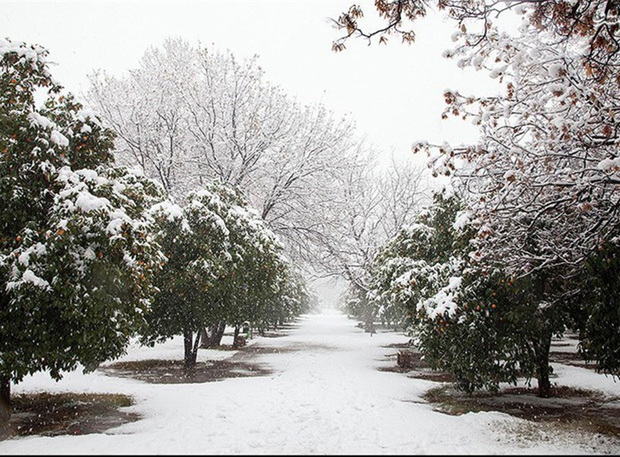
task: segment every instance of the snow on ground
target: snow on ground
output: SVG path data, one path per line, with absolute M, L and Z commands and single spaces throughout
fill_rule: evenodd
M 250 343 L 275 350 L 258 356 L 258 362 L 273 369 L 273 374 L 264 377 L 238 378 L 200 384 L 153 384 L 105 375 L 99 371 L 86 375 L 76 372 L 67 374 L 58 384 L 42 372 L 29 378 L 14 388 L 15 393 L 32 391 L 115 392 L 133 395 L 136 404 L 128 409 L 141 415 L 142 419 L 110 430 L 104 434 L 70 436 L 13 438 L 0 443 L 0 454 L 369 454 L 581 454 L 620 453 L 619 443 L 605 445 L 564 433 L 517 433 L 524 421 L 501 413 L 487 412 L 450 416 L 436 412 L 419 397 L 437 383 L 410 378 L 403 374 L 379 371 L 377 367 L 394 365 L 386 356 L 396 351 L 386 345 L 405 342 L 407 338 L 400 333 L 364 333 L 353 321 L 336 311 L 326 311 L 321 314 L 304 315 L 287 335 L 275 338 L 257 337 Z M 557 366 L 559 384 L 569 380 L 616 395 L 620 394 L 620 383 L 581 368 Z M 132 347 L 126 359 L 183 356 L 180 339 L 152 349 Z M 234 351 L 201 351 L 201 360 L 232 356 Z

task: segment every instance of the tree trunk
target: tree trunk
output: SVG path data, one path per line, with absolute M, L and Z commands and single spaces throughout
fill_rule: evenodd
M 225 332 L 226 327 L 226 323 L 221 321 L 218 325 L 217 330 L 214 336 L 214 339 L 215 347 L 219 346 L 221 343 L 221 341 Z
M 201 347 L 204 348 L 209 348 L 210 338 L 207 328 L 202 328 L 201 331 Z
M 200 341 L 201 333 L 200 331 L 196 332 L 196 339 L 193 345 L 193 332 L 185 329 L 184 334 L 184 365 L 187 370 L 194 367 L 196 363 L 197 357 L 197 353 Z
M 216 336 L 218 332 L 219 324 L 213 324 L 201 330 L 201 338 L 202 342 L 201 347 L 204 348 L 211 348 L 219 346 L 219 341 Z
M 374 317 L 372 312 L 368 309 L 367 309 L 365 314 L 365 318 L 364 327 L 366 333 L 370 333 L 372 337 L 372 334 L 376 333 L 374 325 Z
M 234 328 L 233 341 L 233 347 L 237 348 L 238 346 L 239 348 L 238 337 L 239 337 L 240 325 L 236 324 L 235 324 Z
M 196 364 L 197 356 L 198 349 L 200 345 L 201 334 L 200 330 L 196 332 L 196 337 L 192 350 L 192 355 L 193 365 L 195 365 Z
M 542 398 L 550 398 L 553 394 L 550 379 L 551 371 L 549 361 L 549 356 L 551 344 L 551 334 L 549 334 L 544 336 L 542 340 L 537 343 L 536 348 L 537 370 L 538 392 L 538 396 Z
M 2 376 L 0 379 L 0 439 L 8 436 L 9 432 L 9 422 L 11 414 L 11 382 L 9 377 Z
M 374 325 L 374 312 L 368 301 L 365 297 L 365 292 L 361 290 L 362 298 L 361 296 L 362 301 L 362 305 L 364 322 L 364 329 L 366 333 L 370 333 L 371 337 L 375 332 L 376 333 Z
M 192 344 L 192 336 L 191 332 L 187 331 L 184 331 L 184 358 L 185 368 L 190 368 L 192 364 L 191 360 Z
M 218 347 L 220 344 L 225 330 L 226 324 L 223 322 L 219 322 L 221 323 L 214 324 L 202 329 L 201 332 L 202 343 L 201 348 L 211 348 Z

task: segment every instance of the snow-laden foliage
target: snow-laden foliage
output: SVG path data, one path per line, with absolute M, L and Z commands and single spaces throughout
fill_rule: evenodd
M 167 40 L 161 48 L 150 49 L 144 56 L 138 68 L 121 79 L 101 73 L 93 76 L 90 98 L 118 134 L 117 151 L 124 163 L 140 164 L 150 176 L 159 179 L 178 202 L 184 201 L 188 191 L 201 188 L 206 183 L 216 180 L 238 188 L 282 241 L 287 255 L 317 275 L 344 276 L 354 287 L 365 292 L 369 278 L 369 266 L 377 246 L 394 233 L 424 197 L 422 180 L 424 171 L 402 162 L 393 162 L 382 172 L 375 171 L 376 161 L 368 157 L 362 143 L 356 139 L 353 123 L 348 118 L 338 119 L 322 106 L 302 106 L 265 79 L 256 59 L 238 60 L 229 52 L 220 52 L 212 48 L 194 47 L 180 40 Z
M 463 37 L 463 45 L 477 52 L 488 42 L 489 32 L 498 22 L 510 26 L 511 13 L 521 14 L 528 9 L 531 14 L 527 25 L 540 30 L 551 32 L 558 43 L 572 40 L 576 37 L 586 38 L 587 42 L 583 50 L 583 63 L 598 80 L 613 79 L 619 50 L 618 43 L 620 32 L 617 26 L 620 7 L 615 1 L 603 0 L 586 1 L 576 0 L 539 0 L 535 1 L 521 0 L 439 0 L 435 1 L 419 0 L 383 0 L 374 2 L 374 8 L 379 17 L 379 22 L 364 23 L 368 20 L 361 7 L 355 4 L 333 21 L 335 27 L 345 33 L 332 43 L 335 51 L 344 51 L 346 41 L 352 37 L 362 37 L 370 41 L 378 37 L 379 43 L 387 43 L 390 37 L 397 36 L 402 42 L 415 43 L 415 22 L 435 8 L 457 24 L 452 37 L 455 41 Z M 472 61 L 477 67 L 484 58 L 484 51 Z M 492 75 L 497 76 L 502 72 L 500 66 Z
M 453 172 L 459 185 L 467 189 L 473 224 L 478 229 L 473 256 L 480 265 L 499 267 L 512 276 L 538 278 L 546 282 L 538 307 L 547 310 L 549 327 L 557 331 L 559 322 L 566 322 L 565 315 L 570 313 L 575 329 L 580 331 L 582 351 L 597 362 L 597 368 L 616 374 L 620 366 L 615 334 L 620 325 L 617 302 L 612 299 L 619 287 L 613 261 L 618 247 L 619 207 L 618 132 L 615 119 L 620 95 L 619 76 L 617 70 L 618 55 L 612 48 L 601 45 L 618 32 L 603 21 L 617 17 L 617 6 L 575 1 L 572 14 L 585 14 L 589 19 L 570 33 L 560 24 L 556 27 L 541 20 L 541 5 L 523 5 L 518 11 L 523 23 L 512 35 L 489 26 L 483 41 L 475 48 L 467 46 L 468 34 L 461 34 L 462 45 L 452 52 L 462 66 L 477 66 L 505 84 L 505 91 L 494 97 L 463 96 L 454 91 L 446 93 L 448 112 L 472 120 L 480 126 L 481 138 L 477 146 L 444 148 L 432 159 L 438 172 Z
M 406 326 L 423 318 L 433 321 L 446 315 L 453 315 L 457 309 L 456 296 L 460 292 L 461 276 L 466 258 L 468 237 L 466 233 L 456 230 L 451 222 L 461 203 L 454 197 L 445 197 L 441 194 L 436 194 L 433 204 L 418 213 L 413 223 L 403 226 L 398 233 L 383 245 L 373 260 L 372 270 L 373 278 L 368 297 L 381 316 L 386 315 Z
M 383 315 L 389 315 L 391 320 L 398 320 L 409 329 L 412 345 L 423 354 L 426 362 L 432 367 L 452 373 L 460 388 L 469 392 L 481 388 L 498 389 L 501 382 L 515 383 L 519 377 L 538 378 L 540 387 L 543 383 L 549 384 L 550 368 L 548 358 L 551 335 L 562 332 L 569 321 L 569 314 L 553 307 L 542 306 L 546 289 L 552 282 L 536 276 L 516 280 L 500 270 L 482 269 L 468 256 L 472 249 L 469 242 L 475 232 L 469 229 L 461 230 L 461 223 L 465 212 L 461 210 L 463 202 L 454 195 L 437 194 L 433 205 L 419 214 L 416 223 L 402 228 L 398 234 L 385 245 L 375 259 L 373 283 L 368 296 Z
M 289 316 L 283 309 L 294 313 L 301 309 L 282 297 L 287 285 L 288 262 L 282 255 L 282 245 L 257 212 L 250 208 L 244 198 L 232 187 L 222 184 L 212 184 L 202 189 L 189 193 L 182 207 L 168 200 L 154 206 L 151 211 L 159 226 L 159 241 L 168 260 L 154 280 L 159 290 L 155 297 L 152 312 L 149 316 L 150 327 L 143 340 L 147 342 L 161 341 L 182 333 L 185 339 L 185 362 L 188 367 L 195 363 L 202 329 L 223 322 L 237 327 L 245 321 L 256 322 L 270 322 Z
M 61 378 L 61 372 L 74 369 L 79 365 L 91 370 L 104 360 L 121 356 L 132 334 L 142 325 L 150 304 L 152 273 L 162 259 L 151 233 L 152 222 L 145 210 L 162 196 L 162 191 L 155 183 L 125 168 L 112 166 L 112 133 L 102 127 L 99 118 L 86 110 L 69 95 L 61 95 L 61 88 L 50 75 L 47 63 L 47 51 L 40 47 L 0 40 L 0 242 L 0 375 L 4 397 L 10 381 L 19 382 L 25 375 L 47 369 L 54 378 Z M 43 108 L 35 107 L 35 91 L 47 91 L 48 99 Z
M 481 135 L 478 144 L 469 146 L 432 145 L 420 140 L 413 150 L 426 150 L 430 157 L 429 164 L 436 174 L 457 176 L 467 193 L 472 212 L 471 222 L 477 225 L 481 242 L 476 256 L 500 263 L 514 274 L 526 274 L 533 269 L 565 267 L 568 275 L 594 251 L 616 241 L 618 197 L 616 190 L 620 176 L 615 116 L 618 110 L 617 29 L 618 5 L 612 2 L 553 1 L 527 2 L 493 2 L 478 0 L 469 2 L 438 2 L 438 8 L 459 23 L 453 37 L 458 47 L 446 51 L 445 56 L 457 60 L 458 66 L 487 72 L 490 78 L 498 80 L 503 90 L 495 96 L 463 95 L 453 89 L 445 92 L 446 116 L 458 116 L 479 126 Z M 426 14 L 427 4 L 416 0 L 397 0 L 377 3 L 376 7 L 381 16 L 390 21 L 386 29 L 377 30 L 378 35 L 393 33 L 405 34 L 404 24 Z M 341 25 L 353 35 L 361 33 L 359 7 L 340 17 Z
M 615 80 L 596 81 L 583 62 L 588 46 L 588 38 L 575 37 L 568 41 L 559 41 L 555 34 L 538 30 L 530 25 L 536 10 L 523 8 L 526 13 L 517 37 L 492 29 L 488 31 L 485 43 L 473 52 L 467 47 L 460 47 L 453 55 L 461 57 L 460 65 L 475 65 L 489 70 L 492 77 L 498 75 L 505 82 L 506 92 L 495 97 L 466 97 L 454 92 L 445 93 L 449 111 L 480 125 L 481 139 L 478 145 L 462 148 L 444 148 L 432 159 L 437 173 L 455 171 L 470 193 L 470 205 L 479 229 L 478 258 L 487 257 L 490 262 L 497 260 L 515 274 L 523 274 L 534 269 L 565 268 L 567 276 L 594 251 L 616 243 L 614 233 L 618 224 L 618 194 L 616 190 L 620 176 L 614 115 L 618 107 L 618 84 Z

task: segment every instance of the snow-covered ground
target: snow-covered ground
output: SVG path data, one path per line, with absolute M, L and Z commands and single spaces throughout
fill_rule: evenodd
M 304 315 L 288 335 L 275 338 L 253 338 L 251 344 L 282 350 L 257 356 L 257 361 L 273 370 L 273 374 L 263 377 L 239 378 L 199 384 L 154 384 L 106 375 L 99 371 L 86 375 L 79 372 L 68 373 L 58 384 L 43 373 L 30 377 L 14 388 L 14 392 L 53 391 L 125 393 L 134 397 L 136 404 L 128 409 L 141 415 L 142 419 L 110 430 L 103 434 L 72 436 L 14 438 L 0 442 L 0 454 L 385 454 L 620 454 L 620 443 L 593 437 L 580 436 L 538 427 L 520 427 L 527 422 L 501 413 L 487 412 L 450 416 L 437 412 L 419 397 L 437 383 L 408 377 L 404 374 L 378 371 L 377 367 L 395 364 L 385 356 L 395 353 L 387 345 L 407 341 L 400 333 L 365 333 L 338 311 L 326 311 L 321 314 Z M 620 396 L 620 382 L 581 368 L 557 365 L 555 382 L 601 390 L 611 395 Z M 125 359 L 156 358 L 182 358 L 182 342 L 176 339 L 155 348 L 132 347 Z M 234 351 L 201 350 L 199 361 L 233 356 Z

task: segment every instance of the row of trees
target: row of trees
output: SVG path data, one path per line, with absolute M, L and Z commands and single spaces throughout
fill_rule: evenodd
M 452 371 L 463 389 L 498 388 L 500 382 L 515 382 L 517 377 L 538 378 L 539 396 L 551 396 L 549 353 L 552 337 L 572 328 L 580 334 L 579 350 L 600 371 L 617 376 L 620 372 L 620 320 L 618 254 L 620 159 L 618 155 L 619 132 L 617 120 L 620 80 L 618 70 L 619 6 L 615 1 L 572 1 L 554 0 L 503 2 L 479 0 L 466 2 L 440 1 L 435 5 L 454 21 L 456 48 L 446 52 L 447 57 L 458 59 L 458 65 L 486 72 L 502 86 L 495 96 L 464 95 L 451 89 L 444 93 L 447 106 L 444 116 L 456 116 L 480 126 L 478 144 L 454 146 L 417 143 L 413 150 L 426 152 L 434 174 L 451 176 L 452 195 L 436 195 L 434 204 L 384 246 L 376 259 L 370 298 L 378 314 L 396 314 L 411 325 L 413 339 L 431 365 Z M 347 33 L 333 45 L 340 51 L 349 37 L 362 36 L 370 40 L 395 34 L 412 43 L 415 36 L 407 24 L 425 15 L 432 2 L 397 0 L 376 3 L 376 8 L 386 23 L 382 29 L 366 31 L 362 26 L 363 12 L 355 5 L 335 22 Z
M 178 205 L 164 186 L 137 170 L 114 163 L 114 132 L 103 125 L 101 119 L 62 91 L 49 72 L 46 49 L 1 39 L 0 43 L 0 325 L 0 393 L 2 420 L 6 421 L 10 412 L 10 386 L 36 371 L 47 370 L 56 379 L 81 364 L 87 371 L 95 369 L 101 362 L 121 356 L 132 337 L 140 334 L 144 343 L 152 343 L 181 333 L 186 340 L 185 361 L 187 367 L 194 365 L 201 329 L 215 322 L 236 325 L 247 320 L 262 328 L 307 311 L 313 297 L 296 268 L 283 254 L 283 246 L 235 187 L 205 179 L 200 188 L 186 193 Z M 43 93 L 48 97 L 43 107 L 38 107 L 34 98 Z
M 168 260 L 154 280 L 157 289 L 151 310 L 148 333 L 144 334 L 143 342 L 149 344 L 182 334 L 185 342 L 185 364 L 188 368 L 194 365 L 201 340 L 210 328 L 217 327 L 221 329 L 218 338 L 204 343 L 218 345 L 227 324 L 235 327 L 234 344 L 242 323 L 248 321 L 260 329 L 286 321 L 308 310 L 311 297 L 300 274 L 284 256 L 281 244 L 254 210 L 250 208 L 237 190 L 219 183 L 188 193 L 184 207 L 165 201 L 150 208 L 154 218 L 163 229 L 160 244 Z

